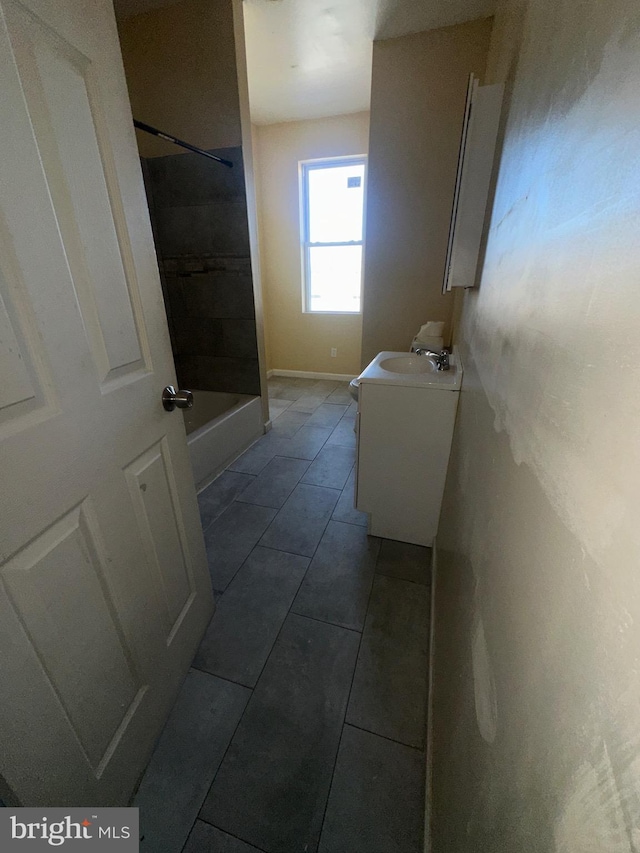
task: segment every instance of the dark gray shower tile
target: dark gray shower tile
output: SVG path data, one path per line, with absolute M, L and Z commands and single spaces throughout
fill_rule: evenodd
M 380 544 L 380 540 L 367 535 L 366 530 L 358 526 L 330 521 L 321 540 L 292 608 L 296 613 L 356 630 L 361 631 L 363 627 Z
M 163 290 L 167 296 L 171 314 L 174 318 L 178 318 L 188 316 L 187 304 L 182 289 L 182 283 L 183 279 L 179 276 L 165 273 L 162 277 L 164 283 Z
M 234 502 L 205 530 L 205 542 L 213 589 L 223 592 L 275 516 L 276 510 L 266 507 Z
M 198 356 L 198 387 L 202 390 L 224 391 L 226 392 L 259 395 L 260 391 L 259 364 L 257 359 L 247 359 L 206 356 Z
M 342 491 L 334 512 L 332 516 L 333 520 L 367 527 L 368 523 L 368 518 L 367 514 L 357 510 L 354 505 L 356 470 L 355 465 L 351 471 L 345 487 Z
M 309 564 L 308 558 L 256 546 L 217 604 L 217 608 L 194 660 L 193 667 L 254 688 Z
M 260 545 L 307 556 L 312 556 L 322 535 L 339 496 L 339 492 L 335 490 L 311 485 L 299 484 L 287 501 L 261 539 Z
M 393 540 L 383 539 L 376 569 L 378 574 L 394 577 L 426 585 L 430 583 L 430 571 L 431 549 L 416 545 Z
M 210 356 L 225 356 L 225 351 L 223 321 L 207 318 L 198 318 L 176 317 L 173 321 L 176 348 L 179 355 Z
M 162 256 L 202 255 L 215 253 L 224 254 L 249 255 L 249 238 L 246 201 L 221 199 L 205 205 L 188 205 L 172 207 L 157 207 L 156 212 L 157 235 L 159 249 Z
M 424 844 L 423 827 L 425 759 L 421 751 L 346 725 L 343 732 L 319 847 L 319 853 L 369 853 L 376 851 L 387 853 L 421 853 Z
M 238 146 L 219 149 L 212 149 L 208 152 L 231 161 L 234 165 L 232 169 L 217 165 L 197 154 L 179 154 L 144 159 L 153 189 L 154 200 L 157 207 L 171 207 L 193 205 L 203 205 L 222 199 L 241 199 L 245 197 L 245 192 L 242 148 Z
M 177 853 L 184 844 L 252 691 L 202 672 L 190 671 L 182 686 L 136 795 L 133 806 L 140 808 L 140 834 L 145 838 L 140 844 L 141 853 Z
M 220 324 L 224 340 L 223 354 L 229 357 L 248 358 L 258 359 L 255 319 L 226 318 L 215 321 Z
M 188 356 L 177 353 L 174 357 L 177 377 L 179 387 L 184 388 L 200 388 L 198 375 L 199 367 L 199 361 L 197 356 Z
M 182 285 L 185 305 L 189 316 L 200 317 L 254 319 L 253 288 L 251 274 L 222 271 L 215 271 L 182 279 Z
M 239 496 L 238 500 L 249 503 L 278 508 L 281 508 L 309 466 L 309 462 L 305 460 L 277 456 L 272 459 L 255 479 L 253 483 Z
M 233 836 L 232 836 L 201 820 L 197 820 L 182 853 L 262 853 L 258 849 Z
M 327 402 L 319 405 L 311 415 L 308 425 L 311 426 L 334 428 L 340 420 L 346 411 L 347 406 L 336 405 L 332 405 Z
M 356 435 L 354 429 L 354 420 L 343 418 L 334 429 L 327 442 L 330 445 L 338 445 L 356 448 Z
M 221 473 L 211 484 L 198 494 L 201 522 L 204 530 L 255 478 L 247 474 L 226 470 Z
M 290 614 L 284 625 L 201 811 L 201 818 L 262 849 L 282 853 L 316 850 L 341 730 L 359 639 L 357 633 Z
M 339 489 L 343 489 L 345 485 L 355 461 L 355 448 L 346 447 L 338 445 L 325 445 L 320 451 L 303 477 L 302 482 Z
M 419 748 L 423 747 L 425 732 L 429 614 L 429 591 L 427 587 L 399 579 L 376 575 L 374 581 L 347 714 L 347 722 L 402 743 Z
M 236 272 L 238 273 L 227 272 L 229 273 L 211 273 L 210 276 L 214 276 L 213 284 L 215 285 L 213 296 L 212 310 L 214 316 L 222 318 L 232 318 L 237 317 L 253 319 L 255 314 L 252 277 L 250 273 Z

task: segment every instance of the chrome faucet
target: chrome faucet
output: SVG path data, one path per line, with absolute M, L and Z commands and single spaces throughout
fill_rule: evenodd
M 437 365 L 438 371 L 450 370 L 449 353 L 443 349 L 440 353 L 422 347 L 418 347 L 414 350 L 416 355 L 423 355 L 434 359 Z

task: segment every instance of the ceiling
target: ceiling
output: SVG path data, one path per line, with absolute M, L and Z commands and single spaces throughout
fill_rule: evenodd
M 495 0 L 244 0 L 249 86 L 252 120 L 259 124 L 314 118 L 367 110 L 370 102 L 372 39 L 389 38 L 484 17 L 494 12 Z
M 264 124 L 329 116 L 369 109 L 373 39 L 389 38 L 484 17 L 494 12 L 495 0 L 244 0 L 249 90 L 252 120 L 258 124 Z M 172 5 L 177 0 L 114 0 L 117 16 L 122 18 L 163 6 Z

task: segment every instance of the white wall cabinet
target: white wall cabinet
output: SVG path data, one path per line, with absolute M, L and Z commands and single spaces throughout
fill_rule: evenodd
M 494 161 L 504 90 L 503 85 L 479 86 L 478 81 L 471 75 L 467 96 L 461 141 L 443 285 L 443 294 L 455 287 L 472 287 L 475 282 Z
M 370 515 L 369 534 L 426 546 L 431 546 L 437 531 L 458 400 L 458 390 L 429 387 L 412 387 L 392 382 L 369 381 L 362 377 L 359 388 L 359 409 L 356 508 Z

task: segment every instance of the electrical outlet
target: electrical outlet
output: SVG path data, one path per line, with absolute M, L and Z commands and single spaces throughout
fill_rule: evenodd
M 337 357 L 337 348 L 331 348 L 331 357 Z

